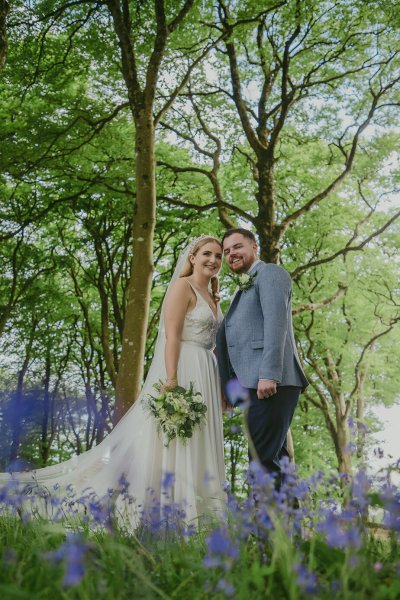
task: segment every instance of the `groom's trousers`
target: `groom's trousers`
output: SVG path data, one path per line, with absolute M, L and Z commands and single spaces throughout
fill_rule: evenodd
M 247 417 L 248 421 L 248 429 L 251 440 L 250 447 L 250 458 L 258 460 L 269 472 L 276 474 L 276 488 L 280 488 L 282 481 L 282 475 L 279 460 L 285 456 L 289 456 L 286 445 L 287 435 L 302 388 L 295 386 L 282 386 L 277 388 L 277 393 L 266 399 L 258 399 L 256 389 L 249 389 L 250 400 Z M 252 456 L 251 449 L 253 445 L 255 450 L 256 456 Z

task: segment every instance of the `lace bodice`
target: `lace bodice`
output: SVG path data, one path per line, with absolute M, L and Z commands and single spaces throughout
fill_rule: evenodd
M 211 308 L 206 301 L 196 289 L 192 286 L 197 298 L 197 302 L 195 308 L 186 314 L 182 334 L 182 341 L 191 342 L 211 350 L 215 346 L 217 330 L 223 319 L 222 313 L 219 304 L 216 318 Z

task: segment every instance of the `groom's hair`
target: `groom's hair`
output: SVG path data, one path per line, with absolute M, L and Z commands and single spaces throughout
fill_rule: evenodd
M 228 229 L 224 234 L 222 238 L 221 243 L 223 244 L 224 240 L 230 236 L 237 233 L 242 235 L 247 238 L 251 240 L 252 242 L 257 243 L 256 237 L 255 236 L 253 232 L 244 228 L 235 228 L 231 229 Z

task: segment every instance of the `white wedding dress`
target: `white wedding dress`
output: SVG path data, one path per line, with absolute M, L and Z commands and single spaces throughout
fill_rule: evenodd
M 200 392 L 207 405 L 206 424 L 195 429 L 192 436 L 186 444 L 174 439 L 166 448 L 153 416 L 147 412 L 141 401 L 144 396 L 156 393 L 152 385 L 166 378 L 163 356 L 155 356 L 140 396 L 132 407 L 111 432 L 99 445 L 82 454 L 62 463 L 34 471 L 0 475 L 0 483 L 4 484 L 11 477 L 23 482 L 35 481 L 50 491 L 56 486 L 61 490 L 67 489 L 68 484 L 72 485 L 77 497 L 90 487 L 99 498 L 105 496 L 110 489 L 116 489 L 122 474 L 129 484 L 128 494 L 135 499 L 129 510 L 130 525 L 134 527 L 140 522 L 143 512 L 159 511 L 162 516 L 166 504 L 177 503 L 181 504 L 185 513 L 185 521 L 197 525 L 197 519 L 204 515 L 219 516 L 225 507 L 223 437 L 220 383 L 214 351 L 217 328 L 223 319 L 219 306 L 217 318 L 203 297 L 194 288 L 197 299 L 195 308 L 186 315 L 183 328 L 178 373 L 178 384 L 186 388 L 193 382 L 195 390 Z M 117 508 L 122 499 L 116 498 Z

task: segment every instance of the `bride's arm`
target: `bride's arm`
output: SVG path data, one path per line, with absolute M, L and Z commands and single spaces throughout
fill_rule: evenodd
M 164 311 L 164 317 L 166 337 L 165 352 L 166 381 L 164 385 L 165 389 L 174 388 L 177 384 L 177 370 L 180 352 L 182 330 L 186 313 L 190 305 L 192 293 L 190 287 L 183 277 L 174 283 L 169 291 L 165 302 Z

